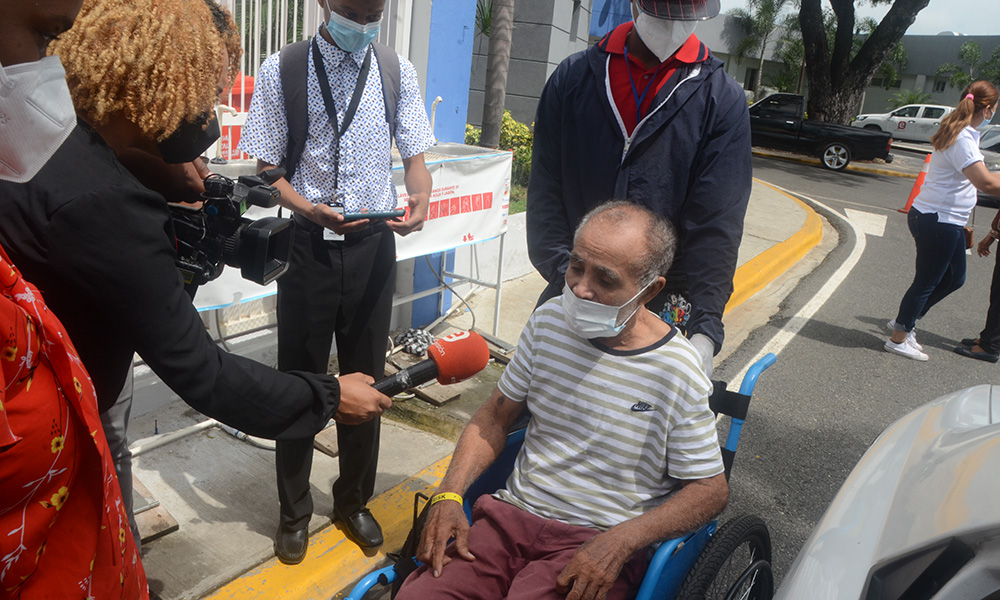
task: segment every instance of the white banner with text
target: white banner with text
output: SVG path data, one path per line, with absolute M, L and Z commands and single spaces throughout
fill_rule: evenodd
M 449 250 L 462 246 L 495 238 L 505 232 L 508 211 L 512 156 L 511 152 L 496 152 L 488 154 L 428 161 L 428 168 L 432 176 L 433 184 L 428 213 L 422 230 L 404 237 L 396 237 L 397 261 Z M 399 192 L 399 207 L 405 207 L 407 198 L 403 177 L 403 169 L 394 169 L 394 182 Z
M 441 144 L 430 149 L 424 156 L 433 182 L 428 214 L 422 230 L 404 237 L 396 236 L 398 261 L 445 251 L 496 238 L 506 232 L 513 153 L 453 144 Z M 211 310 L 276 294 L 276 284 L 261 286 L 242 278 L 238 269 L 226 267 L 219 278 L 199 288 L 195 298 L 195 305 L 200 311 Z M 398 206 L 405 208 L 408 195 L 405 190 L 403 167 L 397 155 L 394 159 L 393 179 L 399 193 Z M 254 219 L 277 214 L 277 209 L 251 208 L 244 216 Z

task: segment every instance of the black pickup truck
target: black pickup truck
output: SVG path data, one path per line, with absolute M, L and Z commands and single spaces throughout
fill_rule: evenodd
M 852 159 L 867 160 L 878 158 L 890 163 L 894 157 L 891 153 L 891 135 L 880 131 L 867 130 L 813 120 L 804 119 L 805 100 L 803 96 L 792 94 L 772 94 L 749 107 L 753 145 L 802 152 L 818 156 L 825 168 L 838 171 L 843 170 Z

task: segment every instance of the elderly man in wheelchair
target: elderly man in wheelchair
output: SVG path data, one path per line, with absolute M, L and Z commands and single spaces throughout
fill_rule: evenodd
M 720 513 L 728 500 L 728 488 L 709 399 L 712 387 L 694 347 L 676 330 L 642 307 L 662 289 L 677 243 L 671 223 L 638 205 L 612 201 L 596 208 L 583 219 L 577 231 L 563 295 L 538 308 L 527 323 L 515 355 L 488 401 L 476 413 L 461 436 L 450 467 L 431 505 L 416 557 L 426 563 L 406 580 L 397 598 L 404 600 L 435 598 L 491 599 L 582 599 L 627 598 L 643 576 L 651 544 L 694 530 Z M 505 489 L 476 501 L 471 529 L 462 507 L 462 494 L 503 449 L 508 429 L 526 409 L 531 416 L 520 452 Z

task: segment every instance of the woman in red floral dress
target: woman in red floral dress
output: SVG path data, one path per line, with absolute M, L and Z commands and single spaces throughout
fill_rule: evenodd
M 0 247 L 0 599 L 112 598 L 119 599 L 148 599 L 145 574 L 122 505 L 121 493 L 98 416 L 94 387 L 61 323 L 47 308 L 38 291 L 23 279 Z

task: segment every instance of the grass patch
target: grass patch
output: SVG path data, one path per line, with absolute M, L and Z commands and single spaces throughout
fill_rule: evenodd
M 526 187 L 512 183 L 510 192 L 509 215 L 521 213 L 526 211 Z

